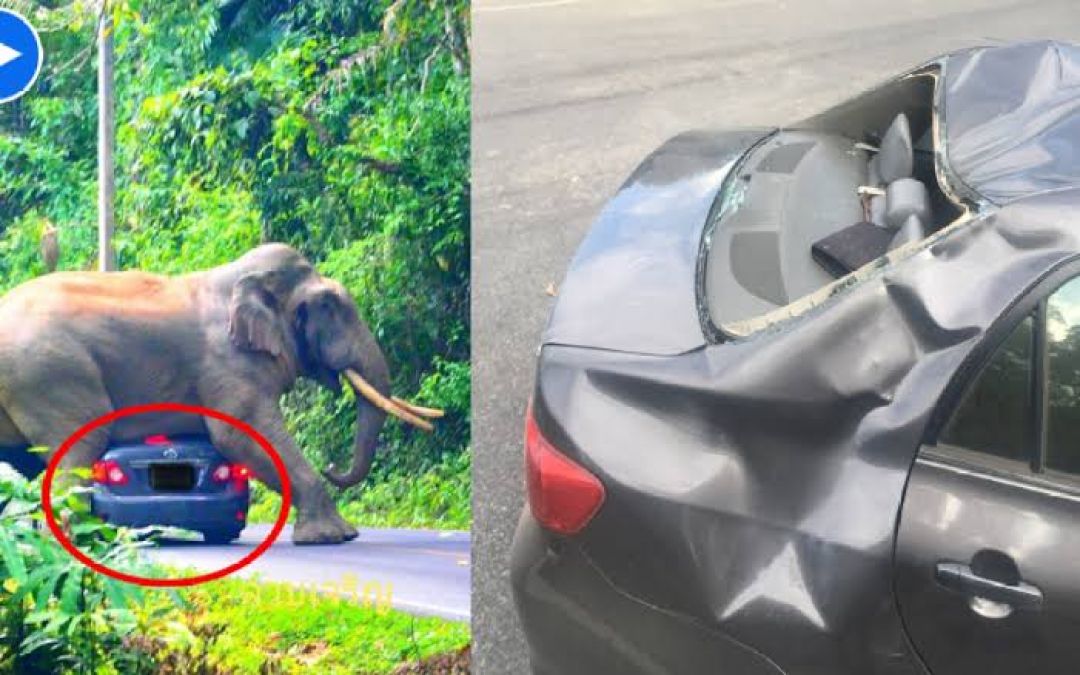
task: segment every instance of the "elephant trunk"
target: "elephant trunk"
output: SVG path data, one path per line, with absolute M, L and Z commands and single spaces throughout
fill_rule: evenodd
M 353 369 L 346 369 L 347 378 L 356 392 L 356 401 L 357 411 L 353 455 L 351 467 L 343 473 L 337 473 L 331 468 L 323 472 L 328 481 L 339 488 L 348 488 L 361 482 L 369 473 L 374 458 L 378 436 L 386 419 L 386 412 L 374 404 L 370 398 L 358 389 L 356 382 L 365 382 L 383 397 L 389 396 L 390 390 L 389 373 L 385 358 L 378 346 L 373 342 L 363 350 L 367 357 L 355 368 L 366 375 L 366 380 L 357 376 Z

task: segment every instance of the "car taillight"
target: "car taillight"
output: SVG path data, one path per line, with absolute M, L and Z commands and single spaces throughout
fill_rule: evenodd
M 165 435 L 150 435 L 143 440 L 146 445 L 168 445 L 172 443 L 171 439 L 170 439 Z
M 542 434 L 535 420 L 531 403 L 526 416 L 525 443 L 525 457 L 528 500 L 532 514 L 543 527 L 559 534 L 570 535 L 580 532 L 598 511 L 605 498 L 605 490 L 598 478 L 557 450 Z
M 238 464 L 222 464 L 215 468 L 211 475 L 212 480 L 219 483 L 224 483 L 231 480 L 240 483 L 246 482 L 250 476 L 250 470 L 246 466 Z
M 129 479 L 117 462 L 112 460 L 107 460 L 103 461 L 93 462 L 91 474 L 94 482 L 104 485 L 123 485 L 128 483 Z

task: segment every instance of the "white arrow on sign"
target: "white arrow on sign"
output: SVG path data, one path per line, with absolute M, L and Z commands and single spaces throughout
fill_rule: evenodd
M 0 67 L 1 67 L 22 56 L 22 53 L 12 48 L 5 44 L 0 43 Z

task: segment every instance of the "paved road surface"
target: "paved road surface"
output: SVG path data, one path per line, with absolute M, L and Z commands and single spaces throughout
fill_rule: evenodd
M 470 617 L 469 533 L 387 529 L 362 529 L 358 539 L 343 545 L 321 547 L 295 546 L 290 543 L 291 526 L 287 526 L 278 541 L 261 557 L 237 574 L 241 576 L 259 575 L 267 580 L 288 582 L 305 586 L 331 584 L 342 593 L 371 601 L 375 594 L 389 593 L 393 606 L 408 612 L 465 621 Z M 271 529 L 269 525 L 252 525 L 246 528 L 240 540 L 228 546 L 212 546 L 201 543 L 171 540 L 147 552 L 154 561 L 206 571 L 219 569 L 240 559 L 263 540 Z M 369 586 L 367 596 L 363 592 L 367 584 L 379 584 Z
M 1080 41 L 1080 3 L 1001 0 L 571 0 L 474 0 L 474 98 L 473 315 L 475 492 L 474 663 L 479 675 L 525 672 L 525 653 L 509 598 L 505 559 L 522 499 L 520 424 L 532 381 L 534 352 L 551 303 L 544 288 L 559 282 L 570 257 L 600 207 L 647 152 L 675 133 L 697 127 L 777 124 L 800 118 L 859 92 L 891 74 L 952 48 L 998 39 L 1053 37 Z

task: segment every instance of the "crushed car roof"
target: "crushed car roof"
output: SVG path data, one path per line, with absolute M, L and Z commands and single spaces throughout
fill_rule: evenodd
M 723 213 L 726 198 L 721 188 L 742 156 L 777 130 L 768 128 L 686 133 L 671 140 L 648 157 L 607 205 L 572 261 L 541 342 L 545 345 L 565 345 L 653 355 L 671 355 L 695 350 L 709 343 L 745 337 L 768 328 L 791 327 L 790 320 L 813 311 L 930 250 L 933 274 L 948 274 L 936 252 L 948 250 L 961 232 L 990 225 L 998 209 L 1013 204 L 1016 216 L 1036 211 L 1051 196 L 1062 197 L 1071 208 L 1079 203 L 1080 173 L 1080 47 L 1060 42 L 1042 41 L 963 49 L 932 60 L 895 80 L 933 68 L 939 73 L 935 96 L 939 183 L 974 208 L 922 240 L 903 246 L 846 276 L 737 325 L 715 323 L 716 316 L 708 312 L 704 290 L 708 265 L 706 227 L 709 220 Z M 1074 213 L 1069 207 L 1049 210 L 1059 218 Z M 1072 237 L 1072 228 L 1061 222 L 1052 224 Z M 858 97 L 841 105 L 866 105 Z M 1012 256 L 1017 250 L 1008 248 L 999 254 Z
M 999 206 L 1032 194 L 1080 186 L 1080 48 L 1063 42 L 1041 41 L 972 49 L 954 54 L 945 59 L 945 89 L 943 93 L 943 111 L 946 153 L 954 177 L 978 196 Z

